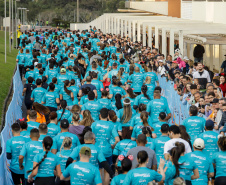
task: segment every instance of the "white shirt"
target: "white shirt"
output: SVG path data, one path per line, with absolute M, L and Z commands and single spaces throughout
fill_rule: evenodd
M 164 75 L 166 70 L 164 66 L 159 66 L 157 70 L 160 75 Z
M 164 154 L 168 153 L 168 151 L 172 149 L 174 146 L 175 148 L 175 143 L 178 142 L 180 142 L 184 144 L 185 146 L 185 154 L 188 153 L 192 152 L 191 149 L 191 148 L 188 142 L 183 139 L 179 138 L 175 138 L 173 139 L 172 139 L 166 142 L 164 146 Z

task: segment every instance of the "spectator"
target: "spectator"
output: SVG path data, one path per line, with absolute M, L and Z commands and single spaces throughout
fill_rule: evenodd
M 203 55 L 205 52 L 205 50 L 203 46 L 199 44 L 198 43 L 194 49 L 193 54 L 193 55 L 195 59 L 194 62 L 198 63 L 197 62 L 203 63 Z

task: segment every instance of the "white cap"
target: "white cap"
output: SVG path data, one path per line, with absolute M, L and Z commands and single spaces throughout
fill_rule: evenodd
M 190 59 L 186 56 L 182 59 L 184 60 L 188 60 Z
M 34 62 L 34 63 L 35 68 L 38 64 L 38 62 Z
M 204 144 L 204 140 L 200 138 L 197 138 L 194 142 L 193 144 L 195 148 L 200 149 L 204 149 L 205 145 Z
M 159 60 L 158 62 L 163 62 L 163 60 Z

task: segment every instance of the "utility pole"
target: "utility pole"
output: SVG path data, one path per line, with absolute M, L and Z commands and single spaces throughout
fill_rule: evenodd
M 6 57 L 7 53 L 6 46 L 7 48 L 6 39 L 7 41 L 6 34 L 6 30 L 7 32 L 6 27 L 6 0 L 5 1 L 5 64 L 6 62 Z
M 79 0 L 77 0 L 77 22 L 79 22 Z
M 15 0 L 12 0 L 12 43 L 11 47 L 13 48 L 14 42 L 14 13 L 13 15 L 14 11 L 13 6 L 13 1 Z
M 9 0 L 9 52 L 11 52 L 11 1 Z

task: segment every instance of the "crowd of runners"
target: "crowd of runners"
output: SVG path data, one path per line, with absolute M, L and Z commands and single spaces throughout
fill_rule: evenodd
M 176 48 L 174 56 L 160 54 L 158 49 L 154 47 L 145 47 L 139 42 L 132 42 L 129 37 L 112 34 L 105 34 L 91 26 L 89 30 L 77 31 L 55 29 L 47 30 L 28 30 L 22 33 L 19 40 L 19 51 L 16 60 L 18 64 L 21 78 L 24 83 L 23 96 L 27 111 L 27 116 L 12 124 L 13 137 L 7 141 L 6 146 L 7 159 L 11 160 L 10 167 L 13 181 L 15 185 L 76 185 L 139 185 L 155 184 L 164 185 L 226 185 L 226 100 L 225 96 L 226 90 L 225 73 L 215 74 L 202 64 L 204 58 L 200 57 L 193 62 Z M 174 81 L 174 89 L 180 96 L 180 100 L 186 106 L 190 116 L 179 125 L 172 123 L 172 116 L 167 100 L 162 94 L 162 89 L 159 83 L 158 78 Z

